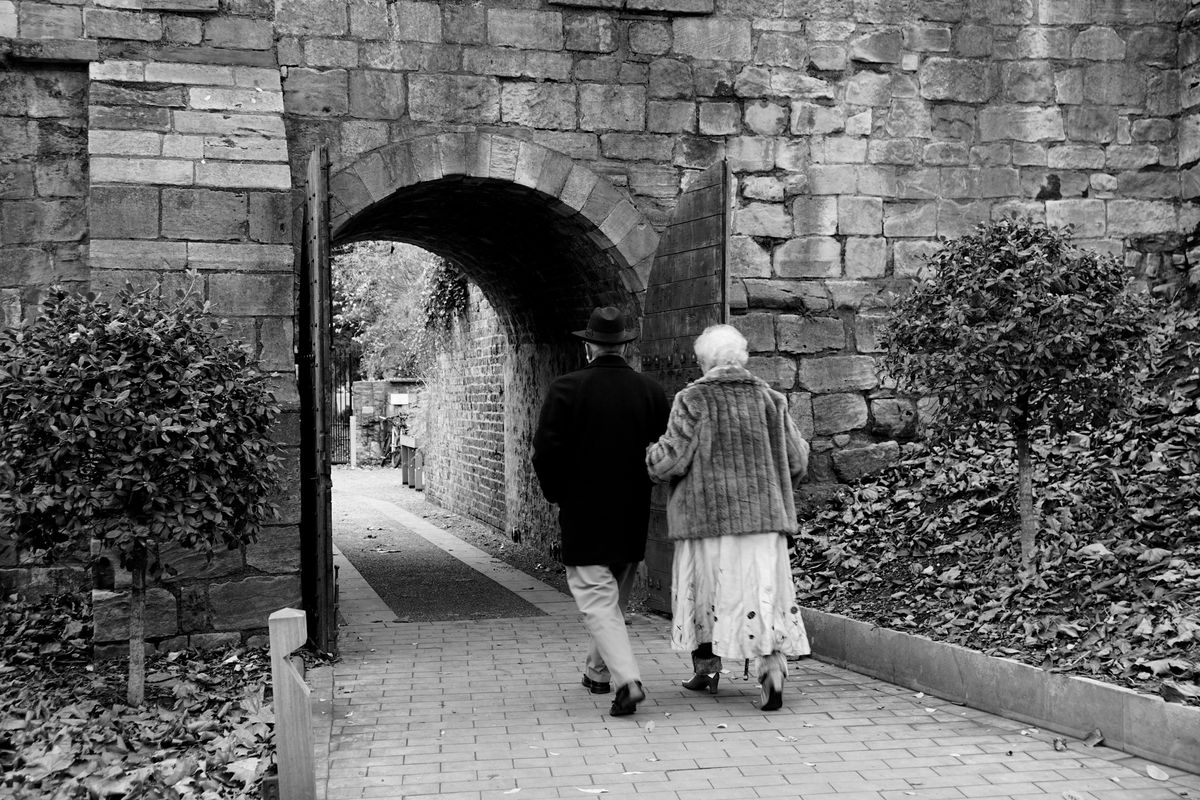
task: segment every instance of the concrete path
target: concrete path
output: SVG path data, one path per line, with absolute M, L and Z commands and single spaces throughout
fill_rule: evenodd
M 348 562 L 339 556 L 341 660 L 332 667 L 332 697 L 319 697 L 326 712 L 318 722 L 318 796 L 331 800 L 369 798 L 462 800 L 608 797 L 641 800 L 739 800 L 743 798 L 812 798 L 819 800 L 939 800 L 943 798 L 1063 798 L 1067 800 L 1200 800 L 1200 777 L 1166 767 L 1167 781 L 1150 777 L 1146 760 L 1071 739 L 1056 750 L 1054 734 L 907 690 L 809 659 L 792 664 L 782 711 L 761 712 L 755 680 L 741 680 L 741 664 L 730 664 L 717 697 L 687 692 L 677 684 L 688 673 L 684 657 L 670 650 L 664 619 L 633 617 L 630 631 L 649 695 L 634 717 L 611 718 L 607 713 L 613 695 L 592 695 L 578 684 L 586 640 L 572 600 L 389 502 L 371 497 L 372 508 L 541 609 L 545 616 L 462 621 L 400 622 Z M 368 498 L 335 492 L 334 504 L 367 502 Z

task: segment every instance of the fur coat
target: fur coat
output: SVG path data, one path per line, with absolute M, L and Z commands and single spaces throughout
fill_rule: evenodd
M 793 489 L 806 474 L 809 449 L 788 411 L 787 398 L 740 366 L 716 367 L 680 391 L 674 399 L 666 433 L 647 449 L 646 465 L 653 480 L 672 484 L 668 507 L 668 535 L 672 540 L 773 532 L 793 535 L 798 529 Z

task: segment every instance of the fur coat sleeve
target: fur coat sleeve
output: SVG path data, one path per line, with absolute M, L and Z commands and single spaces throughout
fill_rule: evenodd
M 675 397 L 666 433 L 647 449 L 647 469 L 653 480 L 671 483 L 672 492 L 668 507 L 668 536 L 675 539 L 772 532 L 791 534 L 798 530 L 793 489 L 806 475 L 809 449 L 789 412 L 786 398 L 741 367 L 721 367 L 692 383 Z

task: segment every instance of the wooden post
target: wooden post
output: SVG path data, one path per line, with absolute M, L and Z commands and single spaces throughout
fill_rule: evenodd
M 269 616 L 269 634 L 274 702 L 276 747 L 280 797 L 286 800 L 315 800 L 316 794 L 313 733 L 311 723 L 310 690 L 303 677 L 300 659 L 292 657 L 292 653 L 308 639 L 305 611 L 285 607 Z
M 424 477 L 423 473 L 424 465 L 424 459 L 423 454 L 418 448 L 414 452 L 414 480 L 413 487 L 419 491 L 423 491 L 424 487 Z
M 357 467 L 357 420 L 356 416 L 352 414 L 349 418 L 349 467 L 352 469 Z

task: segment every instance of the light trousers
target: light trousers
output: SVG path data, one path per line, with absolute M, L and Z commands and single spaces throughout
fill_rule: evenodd
M 624 614 L 636 574 L 637 562 L 608 565 L 567 566 L 566 570 L 569 588 L 584 619 L 584 623 L 592 639 L 585 666 L 586 676 L 593 681 L 614 683 L 616 688 L 642 679 L 634 657 L 625 623 Z

